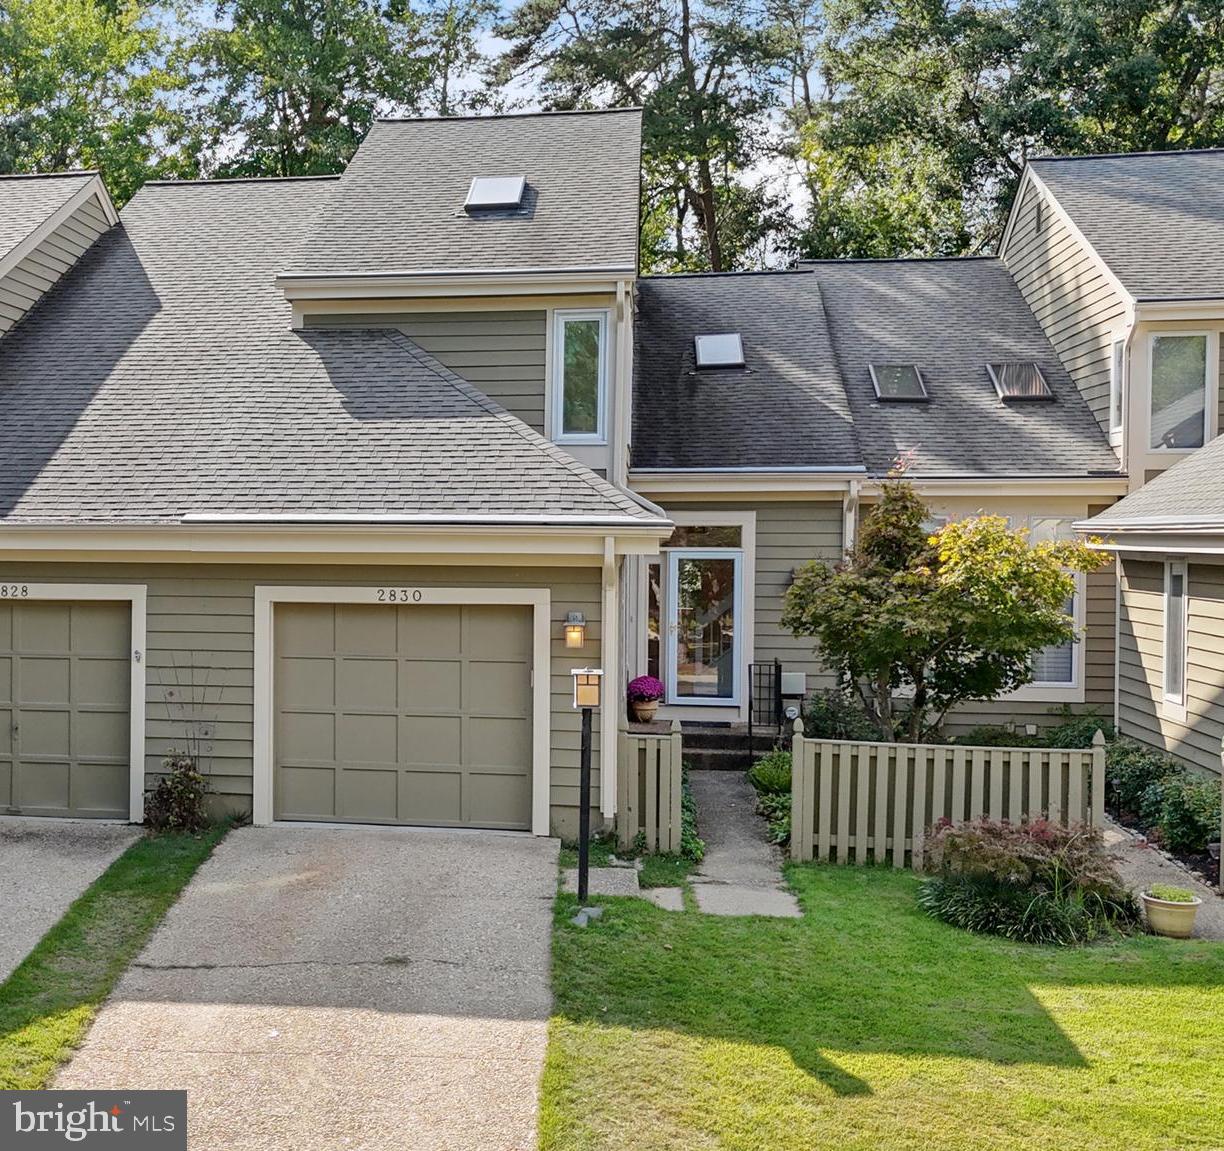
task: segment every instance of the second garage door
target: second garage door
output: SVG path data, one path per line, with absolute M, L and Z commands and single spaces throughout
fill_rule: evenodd
M 532 709 L 532 609 L 518 606 L 282 604 L 275 609 L 275 819 L 285 819 L 530 829 L 531 819 Z

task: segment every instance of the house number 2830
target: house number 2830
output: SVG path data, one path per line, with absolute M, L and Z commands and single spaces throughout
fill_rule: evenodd
M 28 598 L 29 594 L 29 586 L 24 584 L 0 584 L 0 599 L 5 599 Z
M 394 603 L 400 603 L 421 602 L 423 595 L 422 591 L 418 589 L 392 588 L 378 588 L 377 593 L 377 602 Z

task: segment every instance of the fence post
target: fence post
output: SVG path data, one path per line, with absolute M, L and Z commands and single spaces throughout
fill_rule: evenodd
M 796 718 L 793 725 L 792 746 L 792 765 L 790 854 L 792 859 L 801 862 L 810 857 L 810 837 L 806 831 L 807 823 L 806 771 L 804 760 L 804 728 L 802 719 Z
M 1092 745 L 1093 752 L 1092 758 L 1091 807 L 1090 824 L 1094 829 L 1101 830 L 1104 825 L 1104 799 L 1106 756 L 1106 741 L 1102 731 L 1099 728 L 1093 736 Z
M 671 768 L 669 810 L 669 845 L 666 851 L 671 854 L 678 854 L 681 848 L 682 802 L 682 779 L 683 771 L 681 722 L 677 719 L 673 719 L 670 731 Z

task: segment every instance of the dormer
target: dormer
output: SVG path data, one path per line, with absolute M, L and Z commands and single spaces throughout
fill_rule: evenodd
M 84 171 L 50 175 L 12 175 L 0 177 L 0 337 L 13 327 L 108 228 L 117 221 L 117 213 L 97 172 Z
M 382 120 L 375 123 L 310 228 L 302 247 L 276 280 L 293 307 L 294 326 L 397 326 L 451 369 L 587 465 L 622 480 L 627 439 L 632 303 L 638 264 L 641 110 L 627 110 L 478 117 Z

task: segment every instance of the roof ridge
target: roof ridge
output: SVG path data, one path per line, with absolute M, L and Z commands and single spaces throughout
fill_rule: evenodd
M 766 277 L 775 276 L 780 277 L 806 274 L 806 269 L 799 267 L 792 268 L 764 269 L 749 269 L 739 270 L 659 273 L 637 277 L 641 280 L 657 280 L 661 281 L 685 279 L 710 279 L 744 277 Z
M 69 177 L 96 176 L 100 174 L 97 169 L 68 169 L 62 171 L 42 173 L 33 172 L 27 173 L 6 173 L 0 174 L 0 180 L 16 180 L 53 179 Z
M 421 348 L 404 333 L 393 329 L 380 328 L 375 330 L 392 342 L 402 347 L 420 364 L 448 383 L 511 429 L 529 444 L 565 468 L 602 497 L 617 504 L 623 512 L 627 503 L 635 510 L 646 510 L 609 481 L 600 477 L 549 440 L 535 431 L 481 391 Z
M 1080 154 L 1063 154 L 1033 157 L 1028 158 L 1027 164 L 1051 162 L 1070 162 L 1084 160 L 1127 158 L 1147 158 L 1186 155 L 1224 154 L 1224 147 L 1213 146 L 1198 148 L 1124 151 Z
M 851 264 L 875 264 L 898 263 L 903 264 L 993 262 L 1002 263 L 1001 256 L 986 254 L 965 254 L 958 255 L 877 257 L 845 257 L 801 259 L 800 265 L 816 265 L 833 266 Z
M 142 187 L 161 187 L 227 185 L 256 183 L 261 184 L 274 184 L 304 182 L 333 182 L 340 179 L 341 173 L 329 174 L 286 176 L 259 176 L 203 178 L 165 178 L 145 181 Z
M 487 121 L 511 119 L 525 119 L 561 116 L 618 114 L 643 111 L 643 105 L 630 105 L 610 108 L 574 109 L 549 109 L 489 114 L 473 114 L 449 116 L 434 115 L 430 116 L 376 117 L 373 123 L 394 124 L 414 123 Z

